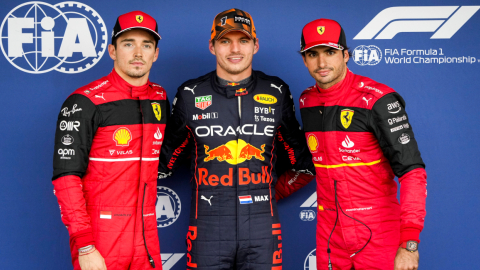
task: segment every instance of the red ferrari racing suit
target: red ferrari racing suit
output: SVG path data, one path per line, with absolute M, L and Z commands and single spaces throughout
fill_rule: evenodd
M 132 86 L 125 81 L 113 70 L 109 75 L 80 88 L 70 95 L 64 103 L 58 117 L 55 141 L 53 184 L 61 211 L 61 217 L 70 234 L 70 244 L 74 269 L 80 269 L 78 262 L 78 248 L 93 244 L 104 258 L 108 269 L 151 269 L 154 264 L 157 269 L 162 269 L 159 246 L 155 208 L 157 191 L 156 184 L 159 155 L 169 108 L 166 92 L 161 86 L 149 82 L 143 86 Z
M 405 103 L 399 94 L 387 86 L 348 71 L 345 79 L 327 90 L 319 89 L 316 85 L 305 90 L 301 95 L 300 104 L 306 139 L 316 168 L 318 213 L 317 236 L 317 269 L 328 269 L 328 242 L 331 253 L 331 260 L 334 269 L 393 269 L 395 255 L 400 243 L 411 240 L 419 241 L 419 235 L 424 225 L 426 192 L 426 177 L 425 166 L 420 155 L 408 116 L 405 111 Z M 397 185 L 394 179 L 395 175 L 399 178 L 401 206 L 397 199 Z

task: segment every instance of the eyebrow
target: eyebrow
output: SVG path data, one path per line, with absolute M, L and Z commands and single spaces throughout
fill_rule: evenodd
M 134 39 L 125 39 L 123 40 L 119 41 L 121 42 L 133 42 L 136 40 Z M 151 40 L 143 40 L 143 43 L 149 43 L 153 44 L 155 43 Z

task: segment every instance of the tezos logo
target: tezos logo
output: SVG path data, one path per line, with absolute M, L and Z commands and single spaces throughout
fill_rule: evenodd
M 304 221 L 312 221 L 314 220 L 316 216 L 315 211 L 311 210 L 302 210 L 299 215 L 301 220 Z
M 317 270 L 316 263 L 316 249 L 315 249 L 311 251 L 307 256 L 304 263 L 304 270 Z
M 95 65 L 102 57 L 107 46 L 107 32 L 104 21 L 95 10 L 85 4 L 71 1 L 63 2 L 53 5 L 44 2 L 34 1 L 21 4 L 10 11 L 4 19 L 0 27 L 1 40 L 0 46 L 4 55 L 11 64 L 18 69 L 27 73 L 40 74 L 54 70 L 64 73 L 72 74 L 86 71 Z
M 180 199 L 176 193 L 172 189 L 162 186 L 158 186 L 157 189 L 156 215 L 157 217 L 157 227 L 161 228 L 166 227 L 170 225 L 176 221 L 180 215 L 181 211 L 181 203 Z
M 368 46 L 362 45 L 356 47 L 353 51 L 353 55 L 352 56 L 355 63 L 362 66 L 371 65 L 376 65 L 381 62 L 382 56 L 382 52 L 377 46 L 371 45 Z

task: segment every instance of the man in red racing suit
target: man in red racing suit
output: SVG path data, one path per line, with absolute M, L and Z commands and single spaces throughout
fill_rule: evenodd
M 114 68 L 110 74 L 76 90 L 65 101 L 58 117 L 55 141 L 53 185 L 60 207 L 62 220 L 70 233 L 70 245 L 74 269 L 86 270 L 91 269 L 162 269 L 155 211 L 158 160 L 169 109 L 166 91 L 160 86 L 149 81 L 148 77 L 152 64 L 158 57 L 157 43 L 160 38 L 155 20 L 139 10 L 119 16 L 109 50 L 110 55 L 114 61 Z
M 307 141 L 316 169 L 318 205 L 317 246 L 316 252 L 317 269 L 406 269 L 417 269 L 419 235 L 424 225 L 426 190 L 426 171 L 405 108 L 405 103 L 401 96 L 389 87 L 365 77 L 353 74 L 346 66 L 349 57 L 344 31 L 336 21 L 320 19 L 307 24 L 302 31 L 301 52 L 306 66 L 317 83 L 303 92 L 300 98 L 301 113 Z M 399 178 L 401 206 L 397 200 L 397 186 L 394 180 L 395 175 Z

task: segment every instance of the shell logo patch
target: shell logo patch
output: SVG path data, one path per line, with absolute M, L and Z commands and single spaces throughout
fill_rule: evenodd
M 314 134 L 310 134 L 308 137 L 307 141 L 308 145 L 309 148 L 311 153 L 313 153 L 317 152 L 318 142 L 318 141 L 315 135 Z
M 342 109 L 341 112 L 340 116 L 341 122 L 344 128 L 347 129 L 350 125 L 351 124 L 354 113 L 354 111 L 350 109 Z
M 258 94 L 254 96 L 254 100 L 257 102 L 264 104 L 275 104 L 277 102 L 277 98 L 271 95 L 265 94 Z
M 142 15 L 138 15 L 136 16 L 136 20 L 138 23 L 142 23 L 143 21 L 143 16 Z
M 116 146 L 120 146 L 124 147 L 125 146 L 129 146 L 130 141 L 132 140 L 132 136 L 131 132 L 128 128 L 124 127 L 120 127 L 122 128 L 118 128 L 113 134 L 113 139 L 116 143 Z
M 323 35 L 325 31 L 325 26 L 318 26 L 317 29 L 318 34 Z
M 318 210 L 320 211 L 324 211 L 324 207 L 322 205 L 318 205 Z
M 161 119 L 161 108 L 160 104 L 156 102 L 152 102 L 151 104 L 153 108 L 153 112 L 154 112 L 157 119 L 159 122 Z

